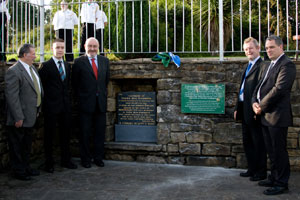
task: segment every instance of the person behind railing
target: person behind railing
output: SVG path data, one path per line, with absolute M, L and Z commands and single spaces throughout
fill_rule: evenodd
M 7 32 L 7 25 L 9 24 L 10 16 L 7 6 L 8 0 L 0 0 L 0 36 L 0 61 L 6 61 L 6 53 L 5 55 L 6 50 Z
M 80 12 L 82 26 L 81 29 L 81 38 L 80 51 L 79 55 L 83 55 L 85 51 L 84 45 L 87 39 L 91 37 L 96 37 L 96 31 L 95 27 L 97 19 L 97 17 L 96 15 L 99 9 L 99 5 L 98 4 L 93 2 L 93 0 L 86 0 L 88 1 L 82 4 L 81 13 Z
M 65 57 L 66 61 L 73 61 L 74 58 L 73 53 L 73 37 L 74 25 L 78 25 L 78 19 L 75 13 L 72 11 L 68 9 L 68 3 L 64 1 L 62 1 L 60 5 L 61 5 L 61 10 L 56 12 L 54 16 L 52 24 L 54 25 L 55 34 L 57 39 L 59 38 L 64 40 L 66 49 L 65 50 L 66 52 Z
M 98 10 L 96 15 L 97 19 L 96 24 L 96 37 L 99 43 L 99 51 L 100 55 L 104 55 L 103 38 L 104 40 L 104 29 L 107 24 L 107 17 L 104 11 L 102 10 Z

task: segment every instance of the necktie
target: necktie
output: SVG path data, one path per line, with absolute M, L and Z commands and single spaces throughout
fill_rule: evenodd
M 30 68 L 30 73 L 33 80 L 35 90 L 37 94 L 37 107 L 39 107 L 41 103 L 41 95 L 37 79 L 33 71 L 32 66 L 28 67 Z
M 244 88 L 245 80 L 252 66 L 252 65 L 251 61 L 248 65 L 248 66 L 245 73 L 243 81 L 241 87 L 239 95 L 240 96 L 240 100 L 243 101 L 244 99 L 244 94 L 243 96 L 244 91 Z
M 261 98 L 260 100 L 260 92 L 261 88 L 265 81 L 269 73 L 269 72 L 274 65 L 274 62 L 271 62 L 266 73 L 262 82 L 259 87 L 257 94 L 257 98 L 260 103 Z
M 59 67 L 59 73 L 62 80 L 63 82 L 65 78 L 66 77 L 62 66 L 62 61 L 58 61 Z
M 92 60 L 92 66 L 96 80 L 97 80 L 98 76 L 98 70 L 96 65 L 95 60 L 94 58 L 90 59 Z

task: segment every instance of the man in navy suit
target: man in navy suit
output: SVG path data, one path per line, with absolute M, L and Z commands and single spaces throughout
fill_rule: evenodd
M 236 107 L 234 114 L 234 119 L 241 119 L 242 121 L 243 144 L 245 153 L 247 159 L 248 167 L 248 171 L 240 173 L 240 176 L 245 177 L 250 177 L 250 181 L 258 181 L 266 179 L 267 175 L 267 159 L 261 127 L 261 123 L 259 118 L 254 118 L 255 113 L 252 108 L 252 95 L 255 88 L 260 80 L 263 69 L 263 62 L 260 56 L 260 48 L 259 44 L 256 39 L 250 37 L 245 39 L 243 47 L 244 47 L 245 54 L 249 60 L 243 74 L 240 86 L 238 101 Z
M 53 141 L 54 136 L 56 129 L 56 125 L 58 124 L 60 140 L 61 154 L 61 166 L 67 168 L 72 169 L 76 169 L 77 167 L 71 160 L 71 156 L 69 146 L 70 142 L 71 118 L 71 106 L 69 86 L 70 84 L 70 67 L 67 62 L 63 60 L 65 48 L 64 40 L 60 39 L 55 39 L 52 46 L 53 53 L 53 57 L 49 60 L 41 64 L 39 70 L 39 74 L 41 78 L 42 83 L 44 87 L 44 102 L 42 108 L 44 115 L 44 139 L 45 161 L 45 171 L 52 173 L 54 172 L 54 161 L 52 153 Z
M 262 128 L 266 149 L 271 162 L 271 174 L 267 180 L 258 182 L 260 186 L 271 187 L 263 192 L 268 195 L 277 195 L 288 191 L 288 183 L 290 172 L 289 156 L 286 148 L 287 140 L 288 126 L 291 126 L 293 121 L 290 99 L 291 90 L 296 74 L 296 69 L 295 64 L 284 54 L 282 38 L 272 35 L 266 39 L 265 47 L 269 58 L 270 58 L 271 62 L 268 67 L 265 68 L 264 73 L 253 94 L 252 101 L 253 105 L 252 106 L 255 114 L 261 118 Z
M 90 168 L 92 159 L 97 166 L 102 167 L 104 166 L 103 160 L 104 156 L 104 143 L 106 124 L 107 93 L 107 87 L 109 80 L 110 73 L 109 68 L 109 60 L 105 57 L 98 55 L 99 43 L 94 37 L 87 39 L 85 46 L 86 54 L 76 59 L 75 59 L 72 71 L 72 82 L 74 90 L 78 102 L 80 117 L 80 145 L 81 163 L 83 167 Z M 94 151 L 91 155 L 90 148 L 90 135 L 94 136 Z

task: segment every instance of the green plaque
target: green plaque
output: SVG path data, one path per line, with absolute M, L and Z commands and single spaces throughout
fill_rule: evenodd
M 181 87 L 181 112 L 184 113 L 197 113 L 218 114 L 224 114 L 225 112 L 225 85 L 223 84 L 182 84 Z

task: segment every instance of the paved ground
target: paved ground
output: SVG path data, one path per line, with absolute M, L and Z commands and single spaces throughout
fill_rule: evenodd
M 135 200 L 150 200 L 154 199 L 183 200 L 203 199 L 216 200 L 225 200 L 264 199 L 277 200 L 288 199 L 293 200 L 300 199 L 300 173 L 292 173 L 290 180 L 290 193 L 271 197 L 261 194 L 265 188 L 258 186 L 256 182 L 251 182 L 246 178 L 241 178 L 238 174 L 243 170 L 235 169 L 227 169 L 219 167 L 207 167 L 157 164 L 150 164 L 130 162 L 105 161 L 106 166 L 102 169 L 94 165 L 89 170 L 81 167 L 75 170 L 62 169 L 57 167 L 54 174 L 49 174 L 41 171 L 41 175 L 28 182 L 25 182 L 13 179 L 6 173 L 0 173 L 0 200 L 70 200 Z

